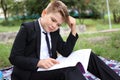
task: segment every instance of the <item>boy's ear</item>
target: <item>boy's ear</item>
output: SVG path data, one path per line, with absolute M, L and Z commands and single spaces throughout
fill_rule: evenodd
M 46 14 L 46 10 L 43 10 L 42 12 L 42 16 L 45 16 Z

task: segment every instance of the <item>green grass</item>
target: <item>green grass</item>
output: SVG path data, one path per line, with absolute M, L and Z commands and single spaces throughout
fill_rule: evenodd
M 91 48 L 96 54 L 107 58 L 112 59 L 119 61 L 120 61 L 120 44 L 119 46 L 120 42 L 120 36 L 119 38 L 120 32 L 112 32 L 110 33 L 102 33 L 88 34 L 81 34 L 80 33 L 79 38 L 76 45 L 74 50 L 89 48 Z
M 10 21 L 7 23 L 4 21 L 0 20 L 0 32 L 15 32 L 19 30 L 21 24 L 24 22 L 33 21 L 31 20 L 24 20 L 26 21 L 18 20 Z
M 98 19 L 94 20 L 96 19 L 86 19 L 85 18 L 84 23 L 86 26 L 87 32 L 99 31 L 104 30 L 110 29 L 109 25 L 108 20 Z M 116 24 L 112 22 L 112 29 L 119 28 L 120 28 L 120 24 Z M 77 18 L 77 25 L 79 25 L 80 24 Z
M 0 43 L 0 69 L 6 67 L 7 67 L 11 65 L 8 60 L 8 59 L 10 52 L 11 48 L 11 44 Z
M 10 21 L 7 23 L 4 21 L 0 20 L 0 32 L 14 32 L 18 30 L 20 26 L 21 21 Z
M 11 26 L 13 27 L 5 26 L 6 27 L 0 26 L 0 32 L 14 32 L 18 31 L 19 27 L 17 26 Z

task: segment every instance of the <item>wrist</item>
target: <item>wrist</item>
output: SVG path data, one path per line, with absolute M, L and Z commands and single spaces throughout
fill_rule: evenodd
M 71 30 L 72 35 L 76 36 L 77 31 L 75 30 Z

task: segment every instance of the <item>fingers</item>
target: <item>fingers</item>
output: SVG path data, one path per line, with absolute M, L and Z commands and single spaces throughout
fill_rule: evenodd
M 76 36 L 77 31 L 76 30 L 76 22 L 75 18 L 71 17 L 72 16 L 67 17 L 69 18 L 68 23 L 69 26 L 73 35 Z
M 50 58 L 49 58 L 45 65 L 45 67 L 46 69 L 51 67 L 54 66 L 54 65 L 60 63 L 54 59 Z
M 59 64 L 59 62 L 57 60 L 50 58 L 46 59 L 43 59 L 38 62 L 37 67 L 39 67 L 47 69 L 55 65 L 55 64 Z
M 58 63 L 60 62 L 54 59 L 50 58 L 52 63 L 56 64 L 60 64 Z
M 76 25 L 76 21 L 75 18 L 74 18 L 70 16 L 69 15 L 68 22 L 69 27 L 74 27 Z

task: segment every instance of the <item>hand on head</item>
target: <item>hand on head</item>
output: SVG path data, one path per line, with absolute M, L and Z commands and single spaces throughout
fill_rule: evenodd
M 76 22 L 75 18 L 74 18 L 70 16 L 69 15 L 67 23 L 71 30 L 71 31 L 74 36 L 76 35 Z

